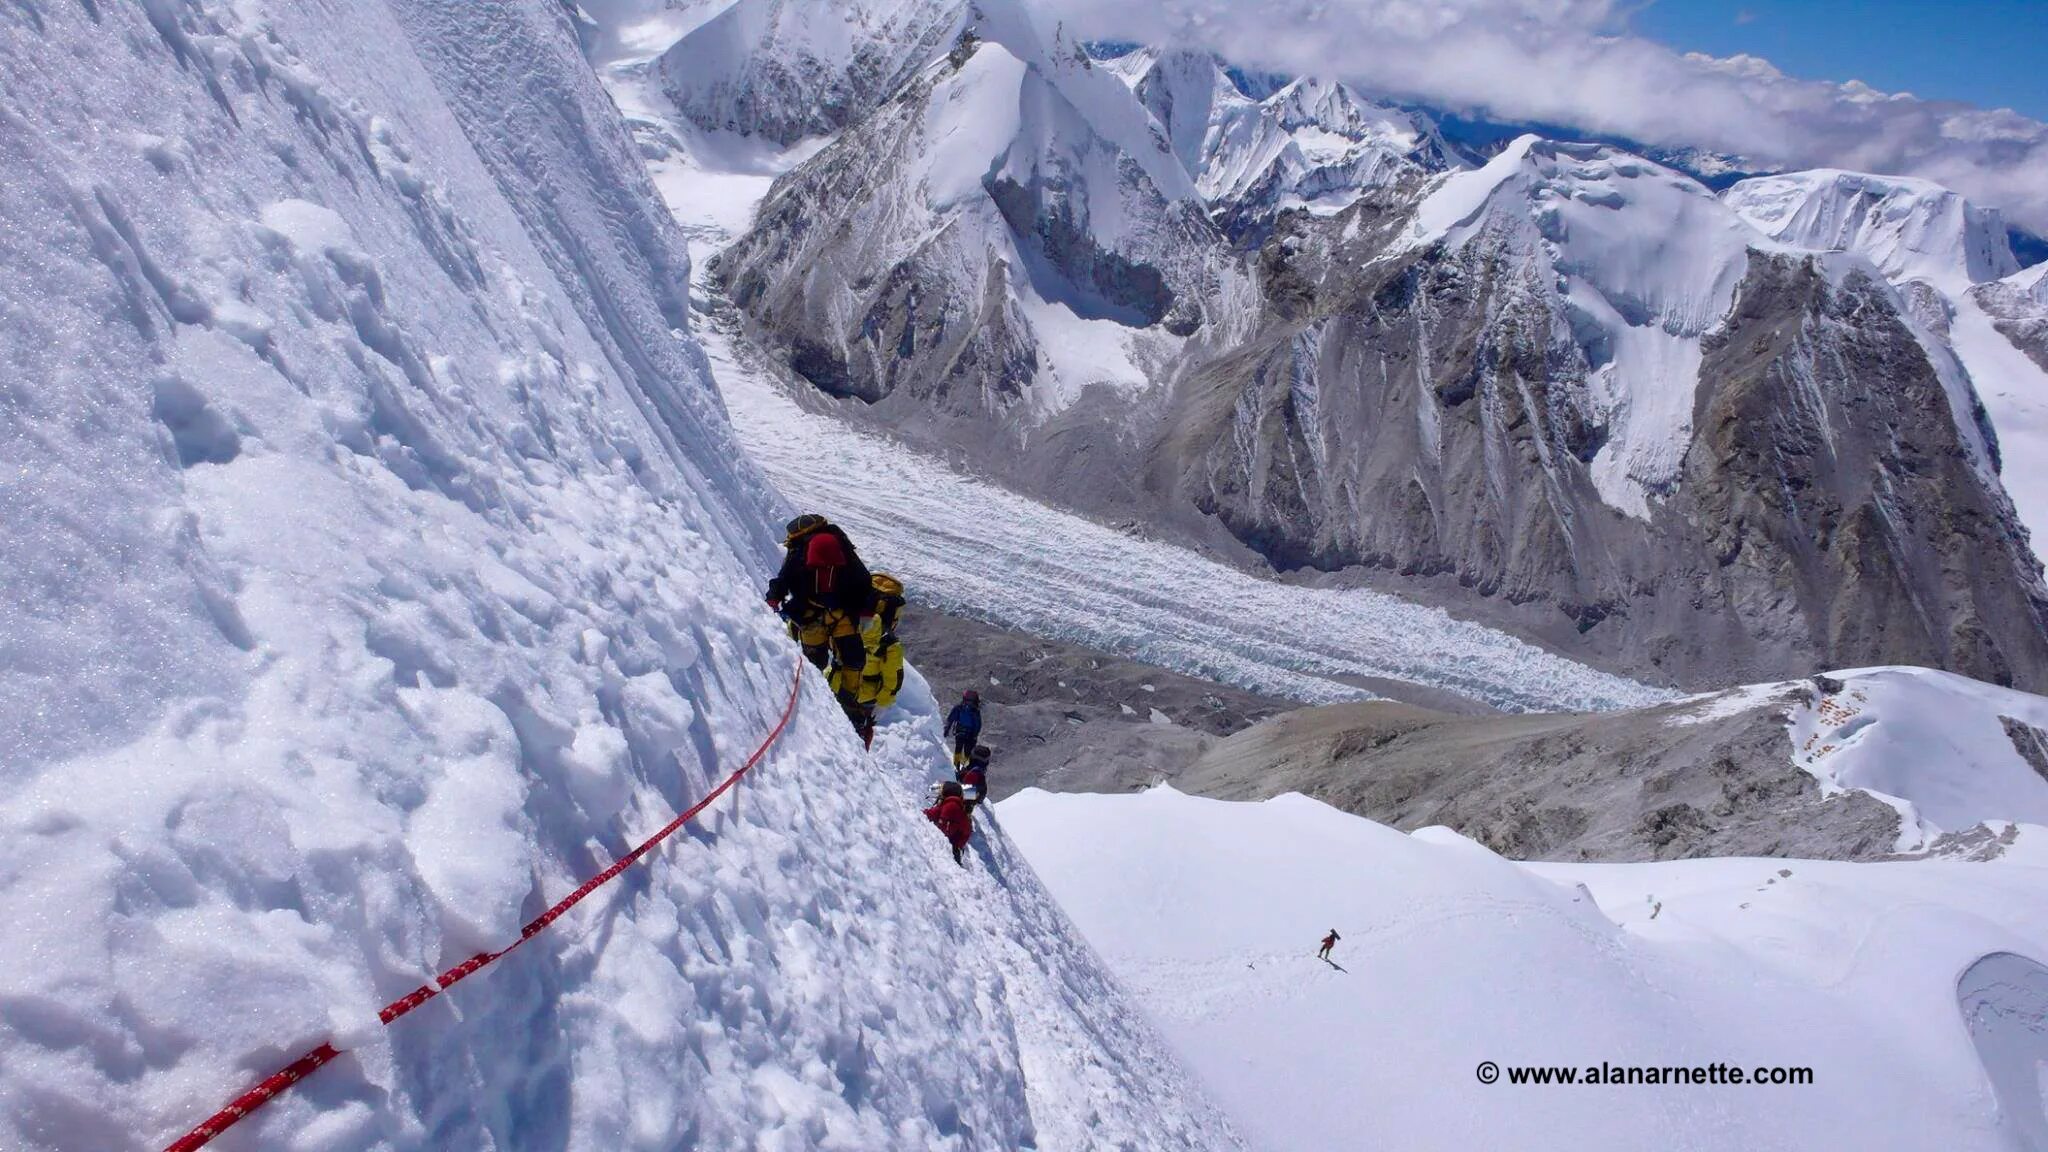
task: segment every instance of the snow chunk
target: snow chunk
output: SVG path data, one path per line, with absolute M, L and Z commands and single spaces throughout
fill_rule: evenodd
M 353 233 L 341 216 L 329 208 L 303 199 L 285 199 L 266 206 L 260 216 L 264 226 L 303 250 L 317 253 L 338 250 L 353 250 L 356 246 Z
M 399 704 L 435 749 L 435 768 L 425 800 L 407 819 L 405 841 L 418 873 L 452 931 L 455 948 L 465 950 L 496 946 L 517 933 L 522 901 L 531 887 L 531 854 L 523 813 L 528 791 L 520 771 L 519 742 L 507 717 L 488 701 L 467 692 L 453 689 L 411 688 L 397 691 Z

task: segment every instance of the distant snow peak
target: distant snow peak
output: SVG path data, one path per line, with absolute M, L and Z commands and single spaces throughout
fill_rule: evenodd
M 841 130 L 860 119 L 955 42 L 972 17 L 971 6 L 962 0 L 742 0 L 690 32 L 662 55 L 658 67 L 662 85 L 678 111 L 702 128 L 765 137 L 783 145 Z
M 1432 124 L 1420 115 L 1369 101 L 1344 84 L 1314 77 L 1294 78 L 1260 99 L 1246 95 L 1225 63 L 1208 52 L 1141 49 L 1113 58 L 1105 68 L 1130 86 L 1206 202 L 1233 235 L 1257 240 L 1280 211 L 1298 208 L 1325 215 L 1343 210 L 1367 191 L 1443 170 L 1457 163 Z
M 1685 175 L 1606 145 L 1553 142 L 1532 135 L 1520 138 L 1478 170 L 1451 173 L 1421 204 L 1403 242 L 1411 248 L 1441 242 L 1454 249 L 1479 241 L 1503 247 L 1526 262 L 1528 292 L 1550 296 L 1588 362 L 1587 399 L 1591 414 L 1606 428 L 1606 441 L 1592 461 L 1593 482 L 1605 503 L 1638 518 L 1648 518 L 1652 497 L 1675 484 L 1690 438 L 1692 411 L 1702 357 L 1700 339 L 1726 318 L 1748 267 L 1748 250 L 1759 237 L 1702 185 Z
M 2002 217 L 1996 209 L 1980 206 L 1949 189 L 1924 180 L 1824 169 L 1748 179 L 1735 184 L 1722 195 L 1729 206 L 1763 232 L 1786 244 L 1818 251 L 1841 250 L 1865 256 L 1894 281 L 1923 280 L 1951 293 L 2019 271 Z

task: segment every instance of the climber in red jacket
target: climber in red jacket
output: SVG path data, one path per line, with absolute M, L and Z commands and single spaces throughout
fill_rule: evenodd
M 963 799 L 961 786 L 952 780 L 932 785 L 936 803 L 924 810 L 924 814 L 948 838 L 956 864 L 964 865 L 962 854 L 971 836 L 973 820 Z

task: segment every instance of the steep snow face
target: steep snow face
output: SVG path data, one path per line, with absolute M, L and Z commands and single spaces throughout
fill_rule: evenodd
M 1826 791 L 1860 789 L 1892 806 L 1902 817 L 1898 851 L 1921 850 L 1943 832 L 1959 832 L 1985 822 L 2012 821 L 2048 825 L 2048 699 L 1922 668 L 1872 668 L 1834 674 L 1840 690 L 1807 700 L 1789 720 L 1795 763 L 1818 779 Z
M 1805 249 L 1851 251 L 1867 257 L 1893 280 L 1922 280 L 1951 292 L 2018 271 L 1998 210 L 1978 206 L 1950 189 L 1926 181 L 1835 170 L 1815 170 L 1743 180 L 1722 193 L 1726 203 L 1761 231 L 1789 245 Z
M 961 0 L 740 0 L 672 45 L 658 64 L 662 86 L 679 111 L 701 127 L 762 136 L 783 145 L 840 130 L 867 113 L 953 43 L 970 18 L 969 6 Z
M 1947 300 L 1947 343 L 1956 361 L 1967 374 L 1972 395 L 1979 402 L 1995 433 L 2000 461 L 2000 481 L 2031 536 L 2037 558 L 2048 540 L 2048 274 L 2048 264 L 1973 288 Z
M 1193 177 L 1204 200 L 1224 218 L 1227 230 L 1256 239 L 1277 213 L 1298 207 L 1323 216 L 1343 210 L 1367 191 L 1441 171 L 1455 164 L 1431 123 L 1418 115 L 1370 103 L 1344 84 L 1312 78 L 1295 79 L 1260 101 L 1246 97 L 1213 55 L 1186 51 L 1158 53 L 1142 50 L 1110 62 L 1110 67 L 1128 82 L 1164 132 L 1176 157 Z
M 1295 795 L 1252 805 L 1191 798 L 1164 788 L 1126 797 L 1023 793 L 998 805 L 1000 818 L 1090 939 L 1260 1148 L 1279 1150 L 1381 1145 L 1416 1150 L 1680 1147 L 1704 1149 L 1929 1148 L 2005 1152 L 2043 1129 L 2036 1050 L 1980 1008 L 1967 1021 L 1959 1011 L 1958 976 L 1988 953 L 2048 956 L 2048 828 L 2018 827 L 2000 859 L 1859 864 L 1758 858 L 1613 865 L 1515 864 L 1439 828 L 1406 835 Z M 1517 1066 L 1598 1066 L 1810 1068 L 1808 1084 L 1533 1085 L 1509 1082 Z M 1337 929 L 1332 967 L 1314 959 L 1318 939 Z M 1994 1000 L 1994 1008 L 2029 1005 L 2039 992 Z M 1965 981 L 1963 1000 L 1984 1002 L 1982 985 Z
M 1408 248 L 1440 243 L 1455 251 L 1477 243 L 1500 249 L 1506 259 L 1524 261 L 1526 290 L 1564 322 L 1588 364 L 1584 390 L 1589 417 L 1606 437 L 1592 463 L 1592 478 L 1603 501 L 1637 518 L 1647 518 L 1652 500 L 1675 485 L 1687 446 L 1702 359 L 1701 338 L 1721 324 L 1747 271 L 1749 247 L 1764 240 L 1701 185 L 1681 174 L 1604 146 L 1563 144 L 1525 135 L 1479 170 L 1451 174 L 1422 202 L 1401 243 Z
M 929 693 L 909 690 L 868 758 L 808 669 L 791 729 L 730 804 L 495 967 L 384 1031 L 373 1011 L 518 928 L 698 796 L 762 738 L 781 712 L 798 654 L 756 597 L 781 508 L 732 439 L 688 324 L 686 255 L 557 0 L 401 0 L 375 5 L 266 0 L 156 0 L 146 5 L 18 3 L 0 23 L 0 363 L 0 569 L 0 947 L 35 962 L 0 967 L 0 1147 L 68 1152 L 162 1146 L 287 1059 L 330 1037 L 350 1051 L 219 1145 L 307 1149 L 798 1147 L 975 1149 L 1234 1146 L 1032 879 L 987 829 L 968 870 L 957 869 L 915 807 L 926 777 L 942 772 Z

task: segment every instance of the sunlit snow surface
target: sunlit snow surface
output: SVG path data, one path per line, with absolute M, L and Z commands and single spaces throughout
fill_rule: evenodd
M 914 682 L 868 756 L 813 673 L 790 731 L 736 798 L 498 965 L 384 1030 L 375 1009 L 489 946 L 650 833 L 750 750 L 779 714 L 797 652 L 758 596 L 776 540 L 772 495 L 734 442 L 690 336 L 685 250 L 556 0 L 24 2 L 0 7 L 0 561 L 0 1149 L 126 1152 L 160 1148 L 296 1055 L 331 1037 L 349 1051 L 217 1144 L 224 1152 L 521 1149 L 747 1152 L 1233 1148 L 1232 1139 L 1001 839 L 986 833 L 962 870 L 918 811 L 927 777 L 944 771 L 931 698 Z
M 1899 851 L 1921 850 L 1942 832 L 1961 832 L 1985 821 L 2017 821 L 2048 826 L 2048 771 L 2031 765 L 2017 748 L 2020 741 L 2038 741 L 2015 724 L 2048 734 L 2048 699 L 1925 668 L 1885 667 L 1834 673 L 1841 690 L 1825 695 L 1809 694 L 1790 714 L 1794 763 L 1817 778 L 1826 792 L 1860 789 L 1884 801 L 1901 814 Z M 2048 743 L 2039 743 L 2037 755 L 2048 759 Z
M 1938 1149 L 2011 1152 L 2044 1127 L 2039 1082 L 2045 998 L 2025 963 L 1957 985 L 1980 956 L 2006 952 L 2048 961 L 2048 829 L 2028 825 L 2000 860 L 1860 864 L 1741 858 L 1637 865 L 1517 865 L 1442 829 L 1406 835 L 1293 794 L 1260 804 L 1212 802 L 1162 788 L 1131 797 L 1023 793 L 999 805 L 999 818 L 1091 941 L 1262 1149 L 1557 1150 L 1644 1148 L 1703 1150 Z M 1480 1062 L 1514 1065 L 1795 1066 L 1813 1069 L 1811 1085 L 1543 1086 L 1479 1082 Z M 1342 935 L 1332 968 L 1313 958 L 1318 939 L 1333 927 Z

